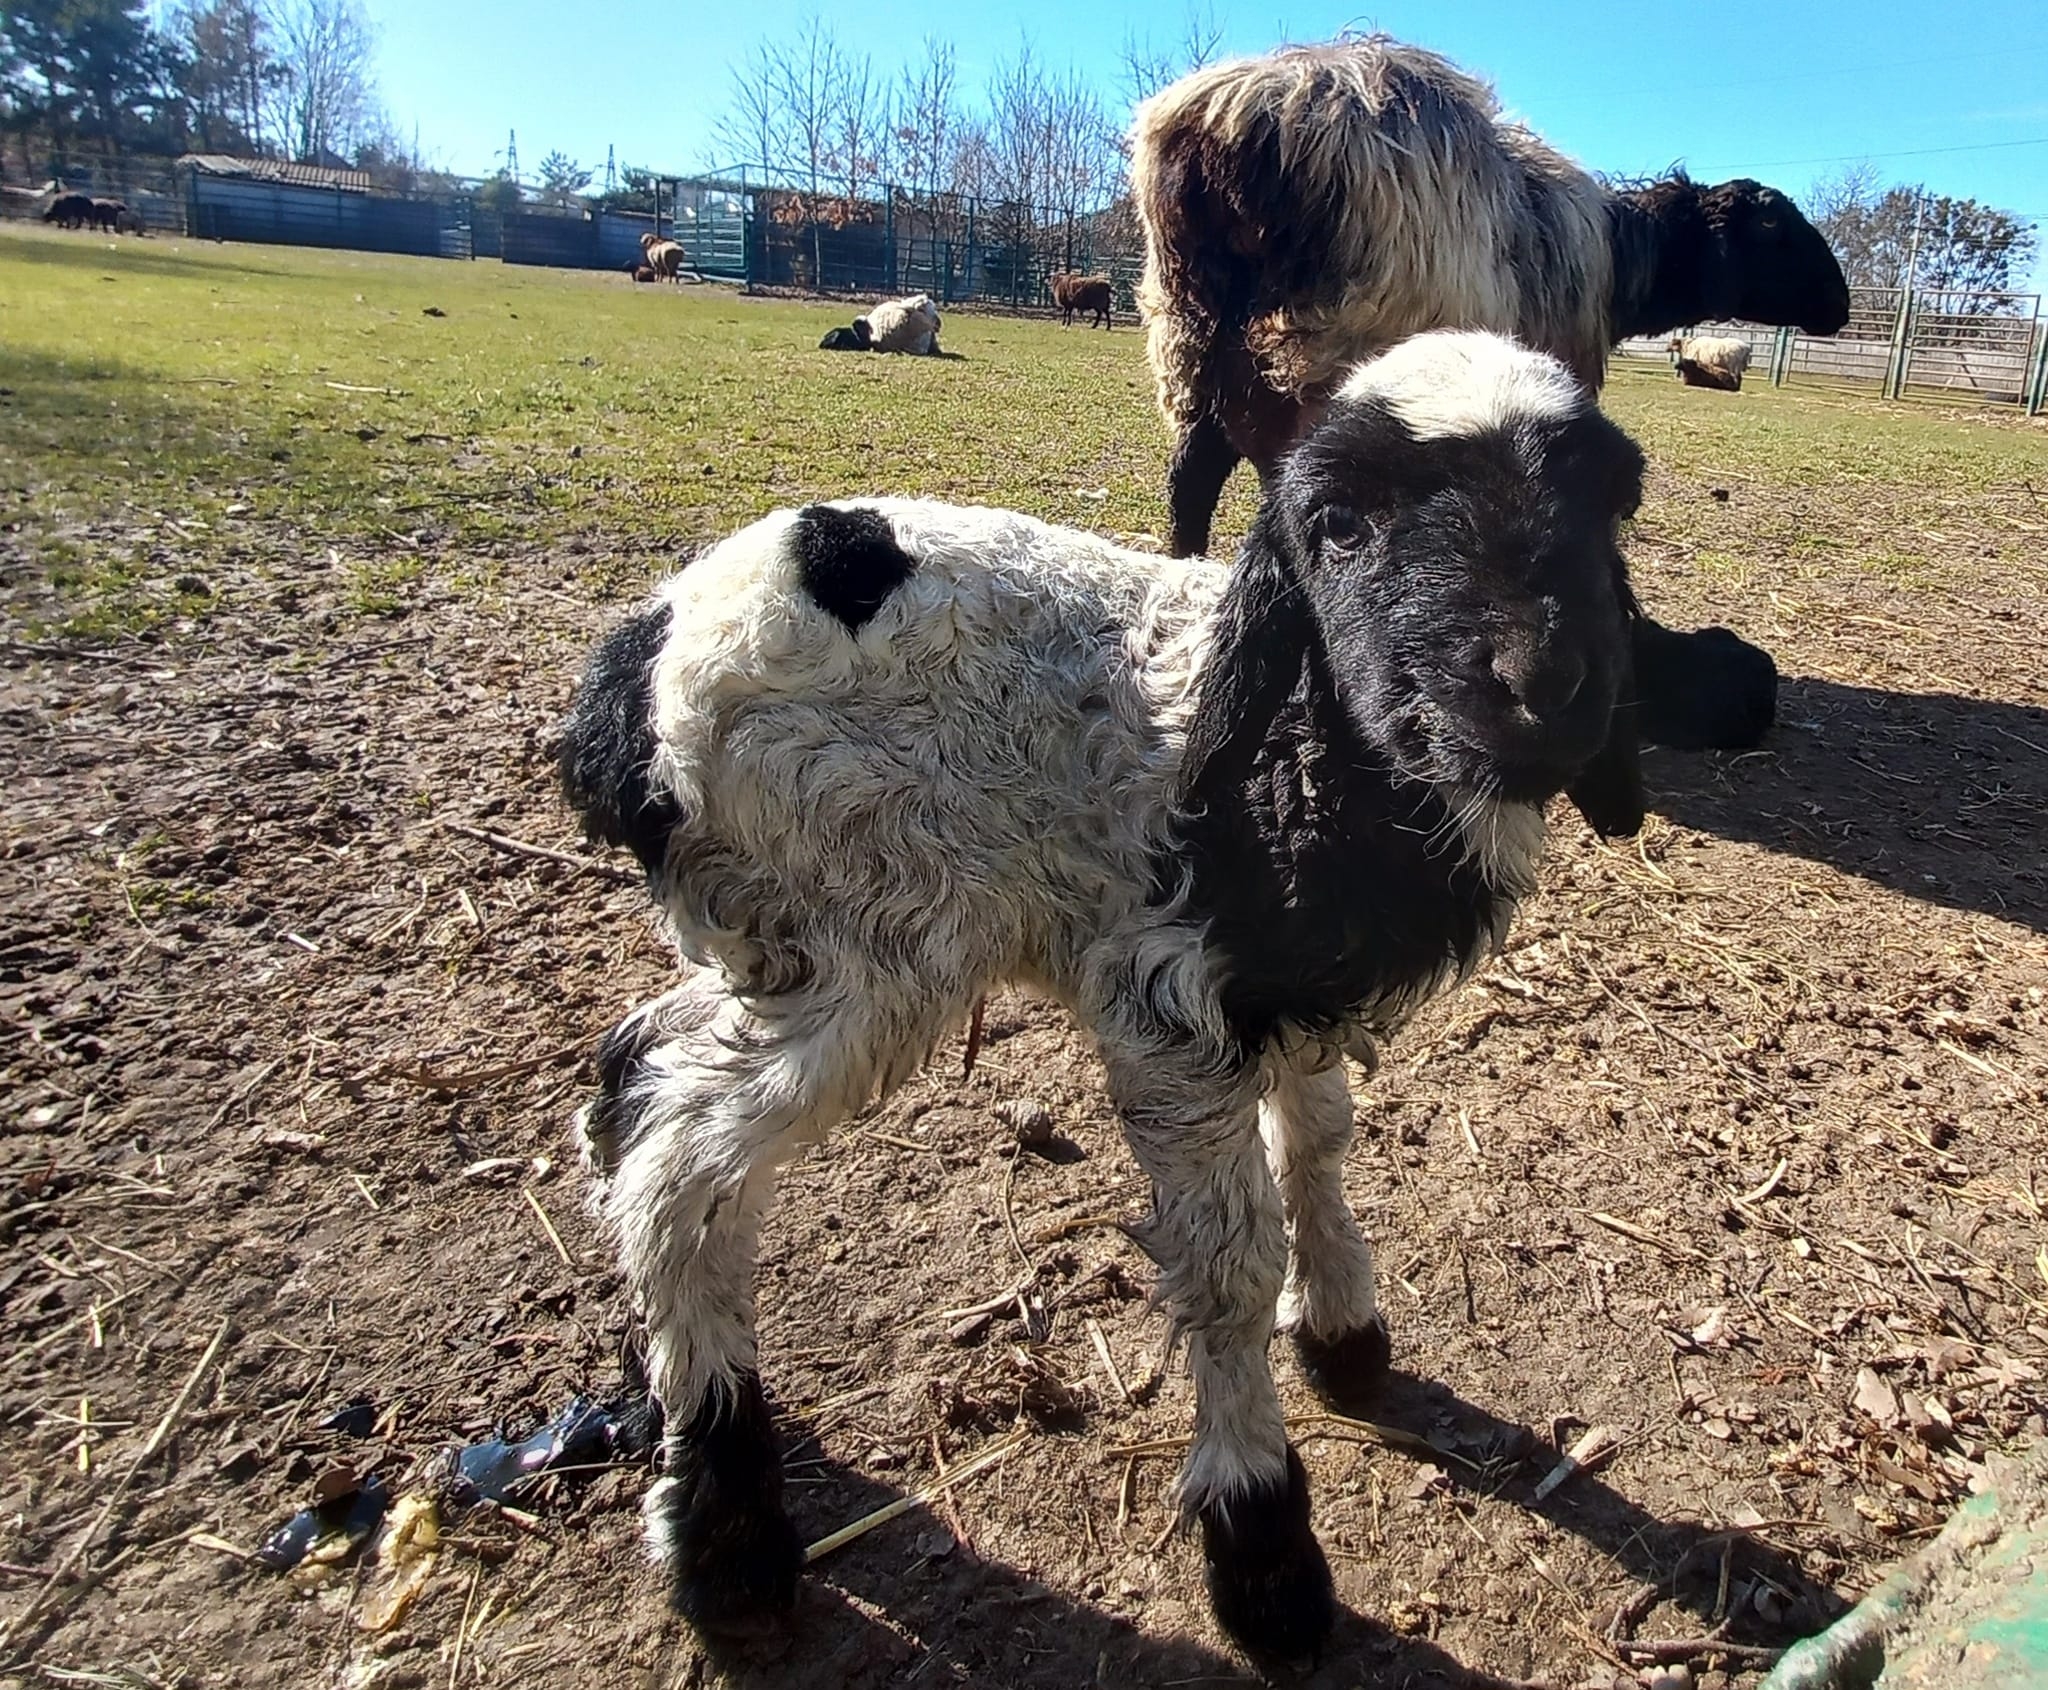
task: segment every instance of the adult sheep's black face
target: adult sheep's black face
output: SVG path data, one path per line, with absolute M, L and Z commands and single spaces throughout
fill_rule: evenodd
M 1602 833 L 1628 833 L 1641 824 L 1630 654 L 1631 599 L 1616 530 L 1640 500 L 1642 456 L 1557 362 L 1492 334 L 1442 333 L 1419 336 L 1358 370 L 1283 466 L 1239 562 L 1232 598 L 1253 628 L 1239 640 L 1227 601 L 1218 636 L 1220 680 L 1206 680 L 1189 751 L 1197 768 L 1247 727 L 1262 733 L 1275 689 L 1294 684 L 1304 651 L 1325 668 L 1358 734 L 1405 777 L 1510 801 L 1540 802 L 1566 789 Z
M 1840 331 L 1850 316 L 1848 287 L 1841 267 L 1828 243 L 1783 192 L 1743 178 L 1704 190 L 1700 202 L 1729 280 L 1734 316 L 1755 322 L 1796 325 L 1809 334 L 1828 335 Z

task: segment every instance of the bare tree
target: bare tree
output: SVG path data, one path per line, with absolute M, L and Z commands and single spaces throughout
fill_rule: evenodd
M 375 30 L 355 0 L 275 0 L 269 15 L 276 70 L 272 92 L 273 123 L 288 153 L 303 160 L 346 154 L 377 118 L 374 76 Z
M 813 199 L 820 195 L 833 163 L 844 61 L 837 39 L 814 13 L 793 43 L 769 51 L 774 91 L 783 119 L 785 150 L 781 165 L 799 179 Z
M 987 197 L 996 192 L 997 174 L 996 154 L 987 119 L 978 115 L 961 120 L 954 128 L 949 144 L 945 167 L 947 183 L 951 191 L 962 196 Z
M 914 194 L 929 202 L 948 176 L 959 119 L 956 89 L 957 65 L 953 45 L 928 35 L 924 42 L 924 58 L 903 71 L 896 102 L 896 139 L 907 185 Z
M 1179 37 L 1163 46 L 1155 46 L 1149 31 L 1142 39 L 1127 30 L 1120 55 L 1124 91 L 1133 106 L 1192 71 L 1216 61 L 1224 31 L 1216 16 L 1212 0 L 1188 0 Z
M 787 152 L 787 115 L 782 102 L 781 71 L 778 55 L 764 44 L 756 44 L 732 71 L 732 90 L 728 105 L 713 125 L 713 142 L 725 156 L 712 162 L 722 166 L 736 164 L 767 172 L 781 167 Z
M 989 138 L 993 158 L 995 194 L 1022 205 L 1035 204 L 1042 196 L 1046 159 L 1046 109 L 1049 97 L 1046 79 L 1028 38 L 1021 38 L 1014 59 L 998 60 L 989 81 Z
M 863 187 L 881 177 L 881 144 L 888 130 L 888 85 L 876 77 L 870 57 L 838 53 L 836 71 L 830 83 L 831 111 L 830 116 L 831 156 L 837 178 L 844 183 L 844 191 L 849 200 L 860 197 Z

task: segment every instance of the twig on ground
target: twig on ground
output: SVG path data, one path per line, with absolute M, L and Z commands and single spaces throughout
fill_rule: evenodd
M 564 1265 L 574 1268 L 575 1262 L 557 1230 L 530 1186 L 522 1186 L 522 1194 L 531 1208 Z
M 634 883 L 638 877 L 611 863 L 539 845 L 451 819 L 437 818 L 437 825 L 445 830 L 475 839 L 501 851 L 554 862 L 624 883 Z
M 140 1451 L 117 1480 L 97 1516 L 56 1567 L 41 1590 L 7 1630 L 10 1643 L 22 1631 L 85 1556 L 144 1465 L 155 1455 L 178 1423 L 230 1330 L 230 1319 L 224 1318 L 205 1352 Z
M 1784 1652 L 1782 1648 L 1734 1643 L 1708 1635 L 1691 1638 L 1631 1640 L 1619 1642 L 1616 1647 L 1623 1653 L 1652 1664 L 1675 1664 L 1714 1654 L 1745 1666 L 1760 1667 L 1774 1665 Z
M 805 1564 L 813 1563 L 907 1512 L 924 1505 L 968 1479 L 986 1471 L 1014 1453 L 1030 1436 L 1028 1429 L 1020 1431 L 951 1468 L 945 1474 L 810 1545 L 804 1553 Z

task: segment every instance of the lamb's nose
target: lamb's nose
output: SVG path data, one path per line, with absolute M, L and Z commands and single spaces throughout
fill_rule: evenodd
M 1587 676 L 1584 660 L 1575 653 L 1531 650 L 1498 652 L 1493 659 L 1494 674 L 1531 716 L 1539 719 L 1555 716 L 1565 710 L 1577 696 Z

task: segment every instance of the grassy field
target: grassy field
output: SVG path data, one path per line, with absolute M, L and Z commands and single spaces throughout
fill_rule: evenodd
M 57 569 L 67 622 L 111 629 L 203 607 L 149 567 L 170 523 L 189 567 L 242 557 L 259 537 L 426 552 L 422 563 L 487 577 L 493 546 L 591 541 L 594 568 L 637 581 L 655 555 L 806 497 L 887 491 L 1002 504 L 1119 534 L 1157 530 L 1164 444 L 1136 334 L 1062 331 L 1046 322 L 955 314 L 942 337 L 958 361 L 826 357 L 814 343 L 848 308 L 752 302 L 721 291 L 633 288 L 623 278 L 352 254 L 0 233 L 0 470 L 33 547 Z M 1619 372 L 1609 407 L 1667 473 L 1759 493 L 1760 534 L 1827 570 L 1842 562 L 1911 579 L 1931 557 L 1927 543 L 1983 495 L 2044 477 L 2048 437 L 2038 425 L 1765 388 L 1709 400 L 1646 372 Z M 1745 568 L 1714 545 L 1712 522 L 1677 506 L 1650 514 L 1651 529 L 1702 545 L 1707 570 Z M 390 608 L 415 569 L 368 573 L 356 597 L 367 608 Z M 1241 529 L 1251 497 L 1248 474 L 1234 482 L 1222 532 Z M 1805 506 L 1813 494 L 1835 502 L 1825 533 Z
M 451 1510 L 439 1557 L 403 1624 L 365 1629 L 383 1568 L 295 1582 L 249 1566 L 246 1552 L 335 1473 L 432 1492 L 450 1448 L 620 1388 L 632 1324 L 564 1134 L 601 1032 L 674 978 L 635 874 L 575 836 L 550 755 L 568 689 L 619 598 L 750 515 L 815 496 L 901 491 L 997 502 L 1133 538 L 1158 529 L 1165 449 L 1136 332 L 951 315 L 945 361 L 825 355 L 815 341 L 851 310 L 472 264 L 0 230 L 0 755 L 8 769 L 0 901 L 0 1685 L 547 1685 L 549 1690 L 1023 1690 L 1261 1684 L 1212 1628 L 1197 1546 L 1175 1532 L 1166 1488 L 1192 1409 L 1128 1236 L 1145 1202 L 1089 1046 L 1050 1002 L 998 992 L 971 1077 L 956 1048 L 788 1171 L 759 1267 L 761 1345 L 799 1531 L 813 1542 L 986 1453 L 1002 1460 L 817 1563 L 788 1636 L 711 1650 L 672 1615 L 637 1549 L 638 1466 L 534 1498 L 530 1521 Z M 1801 389 L 1721 395 L 1622 369 L 1605 396 L 1653 465 L 1629 552 L 1641 597 L 1671 623 L 1725 622 L 1773 651 L 1783 674 L 1776 729 L 1745 756 L 1645 756 L 1653 813 L 1638 840 L 1603 845 L 1560 807 L 1542 877 L 1497 960 L 1421 1014 L 1355 1094 L 1346 1193 L 1376 1241 L 1397 1363 L 1369 1434 L 1332 1422 L 1275 1347 L 1345 1618 L 1301 1690 L 1638 1684 L 1646 1638 L 1729 1690 L 1930 1536 L 1992 1457 L 2038 1443 L 2048 1354 L 2048 668 L 2048 427 L 2008 415 L 1894 406 Z M 1029 1100 L 1052 1115 L 1058 1154 L 1021 1153 L 1002 1108 Z M 1613 1457 L 1557 1483 L 1559 1455 L 1592 1425 L 1613 1432 Z M 325 1425 L 355 1399 L 377 1411 L 366 1440 Z M 1242 531 L 1252 494 L 1240 477 L 1222 531 Z

